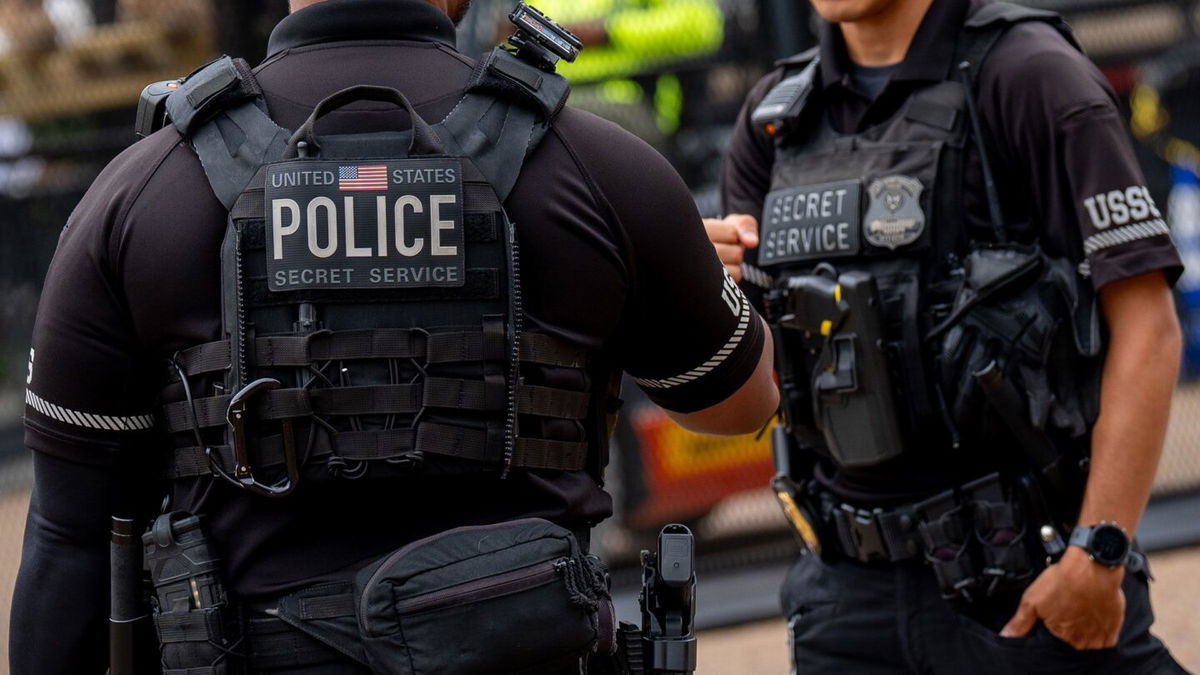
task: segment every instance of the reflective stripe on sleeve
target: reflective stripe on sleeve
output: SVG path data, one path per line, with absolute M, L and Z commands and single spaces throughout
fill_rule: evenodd
M 1138 240 L 1171 234 L 1167 224 L 1161 219 L 1154 220 L 1123 226 L 1099 232 L 1087 238 L 1084 244 L 1085 255 L 1090 256 L 1101 250 Z
M 104 415 L 89 413 L 68 409 L 46 401 L 27 389 L 26 394 L 26 404 L 43 415 L 57 421 L 85 428 L 108 431 L 138 431 L 152 429 L 155 423 L 153 415 L 121 416 Z
M 682 374 L 662 379 L 651 379 L 635 378 L 635 382 L 643 387 L 654 389 L 667 389 L 694 381 L 715 369 L 733 353 L 748 331 L 751 318 L 750 304 L 731 277 L 727 273 L 723 287 L 722 296 L 738 318 L 738 323 L 732 335 L 722 348 L 704 363 Z

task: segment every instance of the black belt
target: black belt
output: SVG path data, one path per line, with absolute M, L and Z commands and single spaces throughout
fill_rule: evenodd
M 1030 523 L 1040 532 L 1039 521 L 1022 512 L 1020 497 L 1007 492 L 999 474 L 991 474 L 916 503 L 896 507 L 866 509 L 839 503 L 828 491 L 817 494 L 825 535 L 822 547 L 850 559 L 866 563 L 898 563 L 920 558 L 932 567 L 943 596 L 949 600 L 972 600 L 1026 587 L 1035 574 L 1040 554 L 1032 547 Z M 1045 539 L 1045 554 L 1051 554 L 1053 540 Z
M 247 611 L 249 615 L 244 622 L 245 631 L 243 652 L 249 670 L 255 672 L 268 669 L 306 667 L 324 664 L 353 662 L 348 657 L 293 627 L 281 619 L 265 614 Z
M 980 484 L 999 485 L 999 475 L 992 474 L 960 487 L 942 492 L 922 501 L 888 508 L 863 508 L 840 502 L 828 492 L 821 501 L 821 516 L 825 523 L 827 532 L 836 533 L 835 549 L 848 558 L 862 562 L 901 562 L 925 556 L 943 540 L 963 542 L 970 537 L 978 514 L 966 507 L 975 501 L 971 493 Z
M 848 504 L 841 504 L 829 510 L 823 517 L 837 534 L 837 545 L 841 553 L 847 557 L 862 562 L 901 562 L 919 557 L 924 551 L 917 527 L 917 516 L 912 505 L 890 510 L 857 508 Z

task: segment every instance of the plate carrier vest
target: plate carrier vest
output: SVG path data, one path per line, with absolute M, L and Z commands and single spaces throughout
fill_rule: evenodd
M 967 18 L 948 79 L 917 89 L 889 120 L 859 133 L 838 133 L 820 106 L 819 60 L 814 49 L 781 62 L 786 77 L 768 93 L 753 117 L 775 135 L 776 156 L 762 220 L 758 267 L 748 269 L 747 280 L 768 289 L 767 310 L 781 357 L 780 378 L 788 431 L 800 448 L 831 458 L 841 466 L 871 466 L 910 452 L 938 452 L 940 448 L 988 446 L 989 432 L 1028 441 L 1047 453 L 1034 459 L 1040 467 L 1056 460 L 1062 439 L 1075 444 L 1085 438 L 1097 408 L 1100 338 L 1094 302 L 1069 261 L 1047 258 L 1039 247 L 1008 243 L 974 108 L 974 78 L 991 48 L 1012 25 L 1028 21 L 1046 21 L 1079 48 L 1059 15 L 996 1 L 985 5 Z M 881 335 L 865 341 L 852 322 L 831 322 L 811 330 L 782 329 L 781 322 L 795 321 L 796 308 L 777 305 L 780 289 L 830 288 L 834 315 L 874 312 Z M 982 240 L 967 227 L 962 203 L 964 156 L 970 142 L 980 148 L 993 230 Z M 980 306 L 974 287 L 993 277 L 1011 279 L 1007 286 L 1027 290 L 1008 305 Z M 1002 374 L 994 380 L 1006 403 L 974 386 L 981 366 L 995 360 Z M 861 307 L 847 305 L 848 283 L 858 284 Z M 868 402 L 855 410 L 856 397 Z M 964 317 L 978 325 L 965 329 Z
M 197 152 L 214 193 L 230 212 L 221 256 L 223 339 L 181 350 L 171 358 L 160 421 L 175 442 L 165 473 L 169 479 L 188 480 L 216 474 L 234 485 L 267 496 L 285 496 L 302 480 L 490 472 L 500 477 L 512 470 L 588 471 L 599 481 L 607 461 L 607 435 L 618 401 L 619 373 L 589 349 L 523 326 L 519 242 L 503 207 L 524 162 L 548 131 L 570 92 L 566 81 L 499 48 L 479 64 L 460 102 L 440 124 L 426 124 L 399 91 L 378 87 L 351 87 L 324 100 L 295 134 L 271 120 L 260 87 L 246 62 L 224 57 L 191 74 L 165 101 L 170 121 Z M 450 282 L 348 288 L 302 283 L 293 291 L 271 269 L 281 258 L 279 223 L 272 233 L 271 175 L 296 166 L 336 172 L 339 186 L 353 186 L 382 165 L 389 169 L 384 181 L 395 191 L 394 170 L 441 171 L 451 184 L 442 223 L 459 267 Z M 394 102 L 408 110 L 412 131 L 315 137 L 314 123 L 329 110 L 362 99 Z M 390 210 L 379 195 L 379 264 L 394 267 L 419 261 L 396 253 L 421 233 L 403 233 L 403 214 L 422 213 L 423 205 L 396 206 L 396 250 L 383 232 Z M 336 245 L 336 219 L 310 238 L 309 246 Z M 334 219 L 339 204 L 327 199 L 326 219 Z M 349 207 L 362 192 L 346 191 L 345 204 Z M 373 235 L 366 243 L 366 256 L 375 255 Z M 438 232 L 424 232 L 432 247 Z M 348 228 L 344 247 L 355 247 Z M 299 223 L 303 205 L 291 215 Z

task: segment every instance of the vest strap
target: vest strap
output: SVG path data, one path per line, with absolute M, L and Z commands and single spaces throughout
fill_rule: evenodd
M 490 184 L 501 202 L 511 193 L 525 159 L 541 141 L 569 95 L 570 86 L 562 76 L 537 70 L 501 48 L 496 48 L 477 68 L 463 98 L 447 117 L 434 128 L 451 153 L 469 157 Z
M 250 67 L 245 60 L 222 56 L 198 69 L 180 81 L 177 88 L 167 99 L 167 111 L 174 126 L 186 137 L 197 127 L 210 119 L 217 111 L 236 106 L 248 101 L 261 99 L 262 91 L 255 78 Z
M 997 42 L 1012 25 L 1028 21 L 1042 21 L 1052 26 L 1075 48 L 1082 52 L 1084 51 L 1066 22 L 1059 14 L 1052 11 L 1031 8 L 1004 1 L 996 1 L 984 5 L 968 17 L 964 24 L 967 39 L 961 40 L 955 66 L 962 61 L 970 63 L 969 74 L 972 80 L 976 78 L 988 54 Z
M 189 140 L 200 159 L 213 192 L 226 209 L 231 209 L 239 196 L 263 166 L 282 157 L 289 134 L 273 122 L 267 114 L 261 88 L 245 60 L 222 57 L 188 76 L 166 100 L 166 107 L 171 120 L 182 136 Z

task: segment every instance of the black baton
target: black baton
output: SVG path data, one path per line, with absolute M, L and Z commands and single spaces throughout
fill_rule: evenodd
M 111 522 L 110 561 L 110 675 L 137 675 L 142 672 L 137 666 L 137 635 L 149 619 L 149 614 L 141 592 L 141 576 L 142 572 L 140 542 L 135 533 L 135 524 L 133 520 L 113 516 Z

